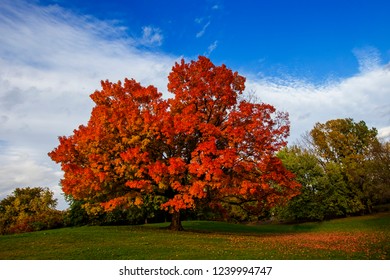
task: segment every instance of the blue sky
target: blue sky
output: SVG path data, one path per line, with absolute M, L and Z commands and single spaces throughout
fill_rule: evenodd
M 267 75 L 291 74 L 319 82 L 330 77 L 347 77 L 357 73 L 359 65 L 354 50 L 374 47 L 385 62 L 389 60 L 390 20 L 388 13 L 390 9 L 390 2 L 383 0 L 364 1 L 316 0 L 297 0 L 221 1 L 217 0 L 183 1 L 127 1 L 123 0 L 103 1 L 89 1 L 62 0 L 58 1 L 43 1 L 47 4 L 57 3 L 77 13 L 91 15 L 101 20 L 112 21 L 125 28 L 126 35 L 130 37 L 142 37 L 144 28 L 149 27 L 158 38 L 147 47 L 170 54 L 190 57 L 205 54 L 215 61 L 224 63 L 233 68 L 261 72 Z
M 285 1 L 281 0 L 235 1 L 206 0 L 200 1 L 135 1 L 113 0 L 108 1 L 42 0 L 0 0 L 0 199 L 17 187 L 36 186 L 49 186 L 60 200 L 60 208 L 66 207 L 58 184 L 62 174 L 60 167 L 52 162 L 47 155 L 58 143 L 57 136 L 70 135 L 77 126 L 87 122 L 93 105 L 88 95 L 100 87 L 100 80 L 122 80 L 126 77 L 135 79 L 145 85 L 153 84 L 167 97 L 167 76 L 173 64 L 182 58 L 188 61 L 200 55 L 208 55 L 216 65 L 223 64 L 247 77 L 246 92 L 254 94 L 260 101 L 272 104 L 279 110 L 289 112 L 291 124 L 290 143 L 294 143 L 305 132 L 310 130 L 316 122 L 325 122 L 330 119 L 350 117 L 357 121 L 364 120 L 368 126 L 378 128 L 380 138 L 390 139 L 390 18 L 390 1 L 369 0 L 340 1 Z

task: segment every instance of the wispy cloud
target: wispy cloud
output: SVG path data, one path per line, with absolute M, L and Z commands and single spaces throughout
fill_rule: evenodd
M 369 72 L 374 70 L 380 67 L 381 63 L 381 56 L 379 50 L 371 46 L 367 47 L 361 48 L 354 48 L 353 52 L 357 59 L 359 64 L 359 68 L 360 72 Z
M 200 18 L 202 17 L 198 18 L 195 18 L 194 22 L 198 24 L 201 24 L 203 22 L 204 18 Z
M 163 37 L 162 32 L 159 28 L 157 28 L 150 26 L 144 26 L 142 29 L 143 34 L 142 35 L 141 44 L 148 46 L 161 46 L 163 41 Z
M 201 37 L 205 34 L 206 30 L 210 24 L 211 22 L 209 21 L 205 24 L 204 24 L 202 29 L 196 34 L 196 38 L 200 38 Z
M 210 55 L 218 46 L 218 42 L 217 40 L 215 41 L 211 44 L 208 47 L 207 52 L 203 55 L 207 56 L 211 56 Z

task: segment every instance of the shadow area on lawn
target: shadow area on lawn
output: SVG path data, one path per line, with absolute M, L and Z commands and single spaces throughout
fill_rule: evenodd
M 299 223 L 278 223 L 244 224 L 236 224 L 224 222 L 210 221 L 183 221 L 184 232 L 191 232 L 201 234 L 201 233 L 208 234 L 212 233 L 217 234 L 263 235 L 278 235 L 298 233 L 307 233 L 324 232 L 337 231 L 335 232 L 346 231 L 352 232 L 359 231 L 364 231 L 379 230 L 390 231 L 390 212 L 386 212 L 384 213 L 378 213 L 374 215 L 359 216 L 353 217 L 342 218 L 324 221 Z M 160 224 L 150 224 L 139 226 L 143 228 L 165 230 L 169 231 L 167 222 Z
M 210 233 L 217 234 L 223 234 L 225 235 L 230 234 L 251 235 L 288 234 L 300 232 L 312 232 L 319 228 L 322 222 L 315 223 L 295 224 L 291 225 L 277 224 L 265 224 L 261 225 L 241 224 L 235 224 L 223 222 L 207 221 L 183 221 L 182 223 L 184 228 L 183 233 L 189 232 L 187 233 L 210 234 Z M 141 226 L 144 228 L 163 230 L 170 231 L 167 227 L 168 224 L 153 224 Z

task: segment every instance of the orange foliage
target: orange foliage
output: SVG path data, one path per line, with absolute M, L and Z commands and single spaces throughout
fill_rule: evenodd
M 275 251 L 283 259 L 306 259 L 310 256 L 316 258 L 332 259 L 332 254 L 343 255 L 345 259 L 389 259 L 387 247 L 375 244 L 384 244 L 388 238 L 384 232 L 362 232 L 360 231 L 346 232 L 331 231 L 327 233 L 323 232 L 289 233 L 283 234 L 264 234 L 261 236 L 246 236 L 232 235 L 227 238 L 226 246 L 231 246 L 235 247 L 240 246 L 248 249 L 265 247 L 270 251 Z
M 206 199 L 212 205 L 216 205 L 227 197 L 233 196 L 243 201 L 249 200 L 258 202 L 256 208 L 270 207 L 297 194 L 300 186 L 294 180 L 293 174 L 286 170 L 279 159 L 275 157 L 275 152 L 287 144 L 285 140 L 289 132 L 288 114 L 278 112 L 269 104 L 239 101 L 238 97 L 245 89 L 245 78 L 230 70 L 225 65 L 216 66 L 207 58 L 201 57 L 196 61 L 175 63 L 169 76 L 168 90 L 175 96 L 165 101 L 154 86 L 144 87 L 135 81 L 126 79 L 123 83 L 102 82 L 102 90 L 94 92 L 91 97 L 95 104 L 88 124 L 75 130 L 73 136 L 59 138 L 60 145 L 48 154 L 55 162 L 60 163 L 65 174 L 61 182 L 64 192 L 76 198 L 99 202 L 108 211 L 120 205 L 142 204 L 141 194 L 157 194 L 166 196 L 168 201 L 160 207 L 172 212 L 196 207 L 198 201 Z

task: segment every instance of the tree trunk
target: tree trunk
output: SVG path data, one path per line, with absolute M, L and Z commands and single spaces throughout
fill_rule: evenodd
M 175 231 L 181 231 L 185 229 L 182 226 L 180 216 L 180 211 L 179 211 L 172 213 L 172 218 L 171 223 L 168 228 L 169 229 Z

